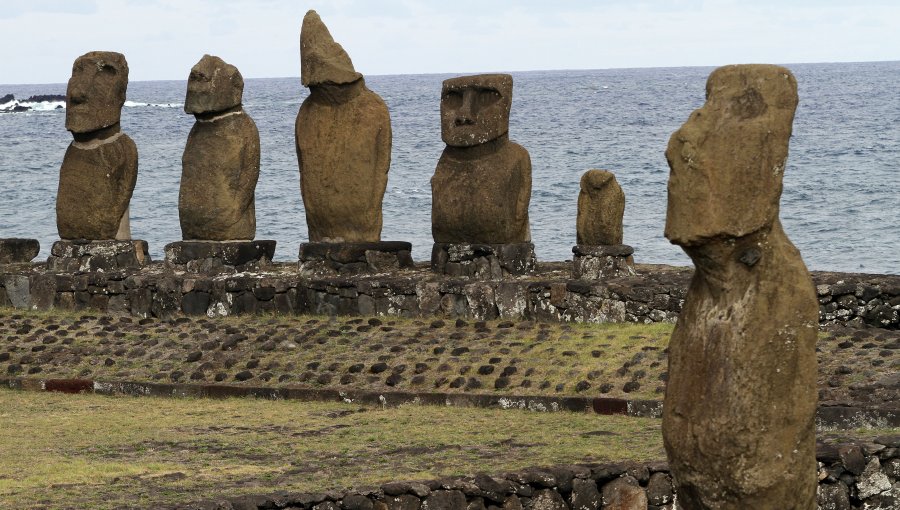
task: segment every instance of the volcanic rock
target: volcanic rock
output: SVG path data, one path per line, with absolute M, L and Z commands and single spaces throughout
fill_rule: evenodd
M 623 217 L 625 205 L 625 196 L 613 173 L 602 170 L 590 170 L 584 173 L 580 182 L 580 192 L 578 197 L 577 228 L 577 245 L 621 245 L 623 241 Z
M 361 74 L 357 73 L 343 48 L 335 42 L 315 11 L 309 11 L 304 18 L 301 34 L 301 67 L 302 83 L 310 88 L 310 94 L 302 104 L 295 124 L 296 144 L 301 180 L 301 190 L 311 242 L 354 242 L 379 241 L 382 227 L 382 202 L 387 182 L 391 152 L 392 134 L 388 109 L 381 97 L 367 88 Z
M 670 342 L 668 379 L 663 418 L 663 435 L 673 477 L 677 480 L 678 502 L 686 509 L 713 508 L 749 508 L 814 509 L 816 485 L 815 443 L 817 299 L 812 280 L 798 252 L 781 229 L 778 212 L 793 117 L 798 100 L 796 80 L 787 69 L 768 65 L 725 66 L 712 72 L 707 83 L 707 100 L 671 138 L 666 154 L 671 169 L 665 235 L 692 257 L 696 270 Z

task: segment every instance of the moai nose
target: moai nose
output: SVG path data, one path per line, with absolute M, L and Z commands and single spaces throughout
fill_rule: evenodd
M 475 91 L 471 89 L 466 89 L 463 94 L 462 104 L 457 112 L 455 123 L 457 126 L 466 125 L 471 125 L 475 124 L 475 110 L 474 105 L 475 95 Z

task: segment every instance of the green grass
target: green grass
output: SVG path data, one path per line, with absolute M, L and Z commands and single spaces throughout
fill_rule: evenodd
M 65 507 L 94 508 L 183 502 L 225 494 L 264 493 L 279 490 L 316 491 L 364 486 L 397 479 L 426 479 L 483 472 L 500 473 L 530 466 L 622 460 L 664 459 L 658 420 L 582 414 L 410 406 L 387 410 L 349 405 L 240 399 L 220 400 L 143 398 L 0 391 L 0 508 Z

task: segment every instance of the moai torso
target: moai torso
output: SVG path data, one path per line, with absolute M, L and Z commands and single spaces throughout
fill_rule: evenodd
M 296 123 L 296 139 L 301 181 L 301 191 L 305 207 L 310 241 L 354 242 L 361 241 L 379 241 L 382 227 L 382 201 L 387 184 L 391 146 L 391 130 L 388 110 L 383 100 L 376 94 L 367 89 L 361 80 L 339 92 L 344 96 L 336 100 L 314 91 L 302 104 Z
M 600 170 L 589 170 L 582 176 L 578 201 L 576 230 L 577 238 L 577 244 L 594 246 L 607 245 L 621 245 L 623 241 L 623 217 L 625 205 L 625 197 L 624 193 L 611 172 Z
M 243 81 L 237 69 L 208 54 L 192 69 L 185 108 L 187 112 L 197 115 L 197 121 L 190 132 L 182 160 L 183 169 L 179 197 L 179 214 L 183 238 L 187 240 L 253 240 L 256 232 L 255 207 L 255 188 L 259 177 L 260 157 L 259 135 L 256 125 L 241 107 Z
M 295 130 L 302 196 L 305 208 L 310 242 L 367 242 L 380 241 L 382 225 L 382 200 L 386 188 L 390 163 L 392 136 L 389 113 L 386 104 L 378 95 L 367 88 L 363 76 L 355 71 L 349 57 L 340 45 L 335 42 L 315 11 L 309 11 L 304 19 L 301 34 L 301 78 L 304 85 L 310 87 L 310 96 L 305 99 L 297 116 Z
M 123 55 L 111 52 L 90 52 L 76 59 L 67 90 L 66 126 L 75 139 L 67 150 L 61 167 L 56 206 L 58 232 L 61 239 L 109 240 L 130 238 L 127 213 L 137 176 L 138 157 L 135 143 L 119 129 L 121 107 L 124 103 L 128 76 L 128 67 Z
M 522 243 L 530 241 L 528 209 L 531 192 L 531 163 L 527 150 L 508 139 L 508 123 L 512 91 L 512 78 L 508 75 L 479 75 L 451 79 L 444 82 L 441 101 L 442 137 L 446 145 L 432 178 L 432 233 L 436 243 L 478 243 L 493 244 Z
M 708 80 L 707 101 L 671 139 L 666 154 L 671 168 L 666 233 L 671 242 L 681 245 L 694 262 L 696 270 L 669 345 L 669 367 L 663 419 L 663 436 L 682 509 L 815 509 L 816 474 L 814 421 L 817 397 L 815 346 L 818 322 L 818 308 L 814 287 L 799 253 L 786 236 L 778 219 L 778 204 L 796 100 L 796 82 L 787 70 L 774 66 L 729 66 L 715 70 Z

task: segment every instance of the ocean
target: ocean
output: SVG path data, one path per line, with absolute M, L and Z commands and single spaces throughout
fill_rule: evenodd
M 668 169 L 663 153 L 670 135 L 704 102 L 705 81 L 712 67 L 515 72 L 510 137 L 531 152 L 533 185 L 530 213 L 533 240 L 539 261 L 571 260 L 580 175 L 592 167 L 614 172 L 625 193 L 624 242 L 635 248 L 635 262 L 689 265 L 691 260 L 663 237 Z M 811 270 L 900 274 L 900 95 L 897 91 L 900 62 L 787 64 L 799 81 L 800 102 L 795 119 L 780 214 L 785 228 Z M 393 130 L 392 162 L 385 199 L 382 239 L 411 241 L 416 262 L 430 258 L 430 179 L 443 147 L 439 124 L 439 99 L 442 80 L 455 75 L 367 76 L 367 85 L 385 99 L 390 111 Z M 137 142 L 140 173 L 131 203 L 132 236 L 149 241 L 151 257 L 161 260 L 164 244 L 181 239 L 177 206 L 182 154 L 194 118 L 182 111 L 187 81 L 130 82 L 121 129 Z M 72 136 L 64 129 L 64 110 L 43 102 L 43 111 L 0 113 L 0 237 L 31 237 L 40 240 L 43 259 L 56 239 L 55 206 L 59 167 Z M 246 79 L 244 109 L 255 120 L 261 135 L 261 173 L 256 193 L 257 239 L 277 239 L 276 261 L 296 261 L 299 243 L 308 240 L 294 144 L 294 122 L 299 106 L 308 93 L 297 78 Z M 65 84 L 0 85 L 0 95 L 65 94 Z

